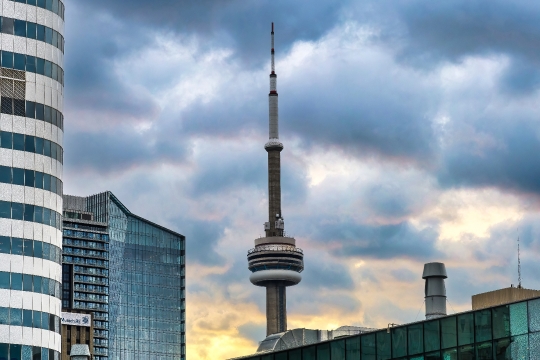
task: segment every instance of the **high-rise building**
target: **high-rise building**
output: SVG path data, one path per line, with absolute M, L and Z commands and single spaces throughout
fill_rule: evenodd
M 280 154 L 283 149 L 283 145 L 279 139 L 278 126 L 278 107 L 277 76 L 275 72 L 274 49 L 274 25 L 272 22 L 271 39 L 271 64 L 269 106 L 269 141 L 264 145 L 268 155 L 268 160 L 269 220 L 264 225 L 265 237 L 255 240 L 255 247 L 248 251 L 248 267 L 251 272 L 250 280 L 254 285 L 266 287 L 266 301 L 267 335 L 283 332 L 287 330 L 286 295 L 286 287 L 298 284 L 301 280 L 300 274 L 303 270 L 303 251 L 296 247 L 295 239 L 286 234 L 284 228 L 284 220 L 281 209 L 281 189 Z
M 74 308 L 92 310 L 94 315 L 94 359 L 100 360 L 161 359 L 185 359 L 185 237 L 179 234 L 131 213 L 110 191 L 86 197 L 65 196 L 64 241 L 64 276 L 66 280 L 73 279 L 68 285 L 64 284 L 63 301 Z
M 61 268 L 60 258 L 62 242 L 61 226 L 62 198 L 63 129 L 64 119 L 62 113 L 63 106 L 64 4 L 59 0 L 0 0 L 1 33 L 0 52 L 0 293 L 0 359 L 59 359 L 61 349 L 60 326 L 61 301 L 60 296 Z
M 108 260 L 109 238 L 107 223 L 95 221 L 93 213 L 87 210 L 86 198 L 68 195 L 64 195 L 63 208 L 63 248 L 62 271 L 62 310 L 71 313 L 75 311 L 80 312 L 89 312 L 93 315 L 92 336 L 84 339 L 92 341 L 91 347 L 94 360 L 103 360 L 108 358 L 109 326 L 108 298 L 109 294 L 109 264 Z M 76 337 L 72 334 L 63 331 L 62 336 L 65 352 Z M 66 352 L 62 357 L 68 359 Z

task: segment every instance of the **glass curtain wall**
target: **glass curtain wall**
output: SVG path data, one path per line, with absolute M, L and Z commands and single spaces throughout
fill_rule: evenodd
M 314 345 L 268 354 L 244 357 L 240 359 L 250 360 L 398 360 L 540 360 L 540 298 L 486 309 L 400 326 L 365 334 L 324 342 Z
M 89 210 L 94 212 L 97 220 L 107 222 L 109 226 L 109 286 L 110 290 L 109 305 L 109 359 L 118 360 L 143 359 L 185 359 L 185 238 L 180 235 L 134 215 L 121 204 L 112 193 L 108 192 L 89 197 Z

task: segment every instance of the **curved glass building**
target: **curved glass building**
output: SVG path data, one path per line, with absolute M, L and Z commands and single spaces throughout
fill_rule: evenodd
M 59 359 L 61 345 L 60 328 L 61 302 L 60 297 L 62 232 L 61 234 L 63 139 L 63 98 L 64 4 L 59 0 L 0 0 L 0 247 L 0 359 Z

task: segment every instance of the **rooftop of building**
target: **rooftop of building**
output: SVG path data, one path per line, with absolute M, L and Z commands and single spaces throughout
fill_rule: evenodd
M 320 341 L 309 341 L 299 346 L 289 347 L 285 349 L 268 350 L 249 355 L 234 358 L 229 360 L 279 360 L 284 359 L 293 360 L 312 359 L 309 354 L 324 353 L 332 351 L 336 348 L 336 352 L 345 354 L 349 345 L 360 351 L 361 344 L 373 344 L 373 348 L 378 354 L 372 353 L 374 359 L 406 359 L 406 355 L 418 355 L 418 358 L 429 359 L 422 356 L 434 353 L 440 354 L 435 359 L 453 359 L 457 357 L 447 356 L 440 357 L 441 352 L 447 354 L 457 350 L 458 345 L 471 345 L 474 352 L 477 343 L 488 344 L 491 349 L 492 343 L 515 344 L 520 347 L 517 351 L 529 351 L 529 331 L 540 342 L 540 296 L 477 310 L 470 310 L 440 317 L 436 319 L 428 319 L 399 325 L 389 324 L 387 328 L 377 329 L 371 329 L 356 335 L 348 335 L 332 339 Z M 423 349 L 415 353 L 406 347 L 414 336 L 420 336 Z M 270 335 L 265 341 L 273 337 L 283 337 L 285 333 Z M 424 347 L 427 342 L 436 345 L 428 349 Z M 343 357 L 332 356 L 332 360 L 337 359 L 346 359 L 344 354 Z M 318 356 L 313 359 L 330 359 L 330 357 Z M 466 337 L 471 338 L 470 342 L 462 339 Z M 287 331 L 292 332 L 305 329 L 296 329 Z M 431 336 L 437 340 L 429 342 Z M 512 357 L 504 359 L 515 359 Z M 379 353 L 384 351 L 384 355 Z
M 179 233 L 162 226 L 133 213 L 110 191 L 104 191 L 104 192 L 84 197 L 85 196 L 80 196 L 63 194 L 64 206 L 64 210 L 80 211 L 82 215 L 86 213 L 91 214 L 91 212 L 87 211 L 86 203 L 86 199 L 98 195 L 106 194 L 125 214 L 159 229 L 178 237 L 185 238 L 185 236 Z M 73 219 L 79 222 L 87 222 L 90 224 L 94 224 L 98 225 L 100 224 L 105 224 L 94 219 L 90 220 L 86 219 Z M 64 219 L 68 221 L 72 219 Z

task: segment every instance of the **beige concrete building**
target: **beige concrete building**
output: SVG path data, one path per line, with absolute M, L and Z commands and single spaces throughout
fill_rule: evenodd
M 502 289 L 479 294 L 472 296 L 472 309 L 477 310 L 496 306 L 533 298 L 540 297 L 540 290 L 535 290 L 527 289 L 519 287 L 511 287 Z
M 61 332 L 62 336 L 61 341 L 61 360 L 71 360 L 71 352 L 73 345 L 81 344 L 82 345 L 87 345 L 90 353 L 90 360 L 93 356 L 93 322 L 92 313 L 79 310 L 69 310 L 62 312 L 61 325 Z

